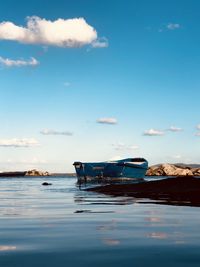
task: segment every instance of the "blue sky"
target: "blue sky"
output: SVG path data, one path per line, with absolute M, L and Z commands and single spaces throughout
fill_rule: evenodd
M 86 1 L 52 1 L 14 1 L 8 0 L 0 3 L 0 118 L 1 122 L 0 141 L 0 170 L 26 170 L 32 168 L 51 171 L 64 172 L 73 171 L 72 161 L 100 161 L 115 158 L 141 156 L 147 158 L 150 164 L 165 162 L 178 162 L 199 163 L 200 137 L 199 101 L 200 95 L 200 35 L 199 31 L 200 21 L 199 13 L 200 7 L 199 1 L 133 1 Z

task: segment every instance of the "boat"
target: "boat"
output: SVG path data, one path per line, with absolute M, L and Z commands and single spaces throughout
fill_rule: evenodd
M 106 179 L 110 180 L 129 179 L 127 180 L 136 179 L 143 179 L 148 168 L 148 162 L 146 159 L 142 158 L 127 158 L 125 159 L 113 161 L 97 162 L 74 162 L 73 164 L 75 168 L 78 179 L 83 179 L 86 181 L 89 179 L 99 179 L 101 180 Z

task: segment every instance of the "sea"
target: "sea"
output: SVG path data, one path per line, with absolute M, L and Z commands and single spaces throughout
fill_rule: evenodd
M 147 267 L 151 266 L 158 267 L 187 267 L 200 266 L 200 207 L 195 207 L 160 204 L 146 199 L 139 199 L 128 197 L 114 197 L 87 191 L 82 187 L 77 186 L 75 177 L 66 177 L 38 177 L 0 178 L 0 267 L 90 267 L 124 267 L 128 266 L 139 267 Z M 43 181 L 53 184 L 48 186 L 42 186 Z

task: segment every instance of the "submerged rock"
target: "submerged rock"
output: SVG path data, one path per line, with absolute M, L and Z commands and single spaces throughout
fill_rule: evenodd
M 42 185 L 45 186 L 52 185 L 52 184 L 47 182 L 43 182 Z

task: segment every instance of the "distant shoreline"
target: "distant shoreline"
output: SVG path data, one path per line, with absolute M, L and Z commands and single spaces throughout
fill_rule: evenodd
M 59 177 L 63 176 L 70 177 L 76 177 L 76 174 L 74 173 L 56 173 L 40 172 L 39 171 L 29 174 L 30 171 L 7 171 L 5 172 L 0 172 L 0 177 L 49 177 L 54 176 Z
M 146 176 L 200 176 L 200 164 L 188 164 L 178 163 L 174 164 L 164 163 L 165 164 L 160 164 L 154 165 L 149 167 L 146 173 Z M 61 176 L 72 177 L 76 177 L 76 173 L 50 173 L 46 171 L 41 171 L 34 169 L 33 170 L 23 171 L 14 171 L 0 172 L 0 177 L 12 177 L 27 176 L 25 177 L 34 176 L 54 176 L 58 177 Z
M 0 177 L 18 177 L 25 176 L 26 172 L 24 171 L 25 172 L 19 171 L 15 171 L 17 172 L 0 172 Z

